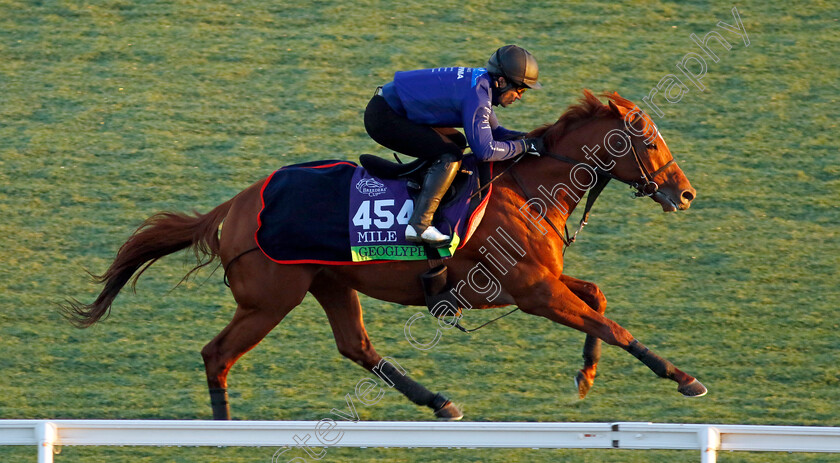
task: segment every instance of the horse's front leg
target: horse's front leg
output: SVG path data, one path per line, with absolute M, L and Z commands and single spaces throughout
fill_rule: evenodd
M 659 376 L 670 379 L 678 383 L 678 391 L 689 398 L 705 395 L 707 391 L 705 387 L 693 377 L 675 367 L 672 363 L 652 352 L 633 337 L 630 332 L 591 308 L 576 295 L 566 284 L 559 280 L 547 280 L 531 286 L 528 290 L 514 296 L 521 311 L 534 315 L 538 315 L 573 328 L 600 339 L 611 345 L 619 346 L 633 355 Z
M 584 367 L 575 375 L 575 382 L 580 398 L 584 398 L 593 385 L 601 352 L 601 339 L 587 333 L 583 350 Z M 580 299 L 599 314 L 604 315 L 607 303 L 606 298 L 596 284 L 564 275 L 561 275 L 560 280 L 565 285 Z

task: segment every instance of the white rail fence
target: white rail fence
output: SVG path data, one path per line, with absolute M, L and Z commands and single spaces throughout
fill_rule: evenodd
M 602 423 L 408 422 L 256 421 L 116 420 L 0 420 L 0 445 L 38 445 L 38 463 L 53 463 L 54 447 L 63 445 L 110 446 L 221 446 L 294 447 L 309 434 L 308 445 L 332 447 L 537 448 L 644 449 L 700 450 L 702 463 L 715 463 L 717 451 L 840 452 L 840 427 L 758 426 L 745 425 L 669 424 L 634 422 Z M 272 456 L 266 453 L 266 461 L 271 461 Z M 290 457 L 276 460 L 286 462 Z

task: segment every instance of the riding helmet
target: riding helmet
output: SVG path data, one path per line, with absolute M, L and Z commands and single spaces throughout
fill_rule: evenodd
M 505 79 L 517 85 L 533 89 L 538 89 L 543 87 L 538 81 L 538 68 L 536 60 L 531 53 L 524 49 L 515 45 L 506 45 L 495 51 L 488 61 L 485 67 L 490 74 L 506 77 Z

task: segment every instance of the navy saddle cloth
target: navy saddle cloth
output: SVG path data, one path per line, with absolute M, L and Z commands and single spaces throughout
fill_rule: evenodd
M 266 256 L 278 263 L 311 263 L 342 265 L 401 260 L 423 260 L 427 257 L 423 246 L 404 241 L 405 227 L 413 209 L 413 196 L 416 192 L 409 178 L 385 179 L 373 176 L 363 167 L 349 161 L 316 161 L 284 167 L 274 172 L 264 183 L 261 192 L 263 206 L 258 217 L 258 227 L 255 238 L 259 247 Z M 434 223 L 443 233 L 452 232 L 453 239 L 449 248 L 441 251 L 442 257 L 450 256 L 458 248 L 464 245 L 480 221 L 493 187 L 471 197 L 491 175 L 492 163 L 480 163 L 471 156 L 466 156 L 461 169 L 469 173 L 459 173 L 436 215 Z

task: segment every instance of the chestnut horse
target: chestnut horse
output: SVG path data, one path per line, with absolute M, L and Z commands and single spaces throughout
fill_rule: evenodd
M 707 390 L 700 382 L 642 345 L 632 334 L 604 315 L 607 302 L 598 285 L 563 275 L 564 224 L 584 193 L 594 182 L 594 171 L 637 188 L 637 196 L 649 196 L 666 211 L 686 210 L 696 194 L 651 120 L 631 102 L 613 92 L 607 106 L 586 90 L 580 104 L 570 107 L 555 123 L 533 130 L 528 137 L 542 136 L 546 149 L 543 156 L 526 156 L 496 164 L 496 172 L 505 171 L 493 182 L 493 194 L 482 221 L 467 244 L 447 261 L 449 282 L 460 282 L 456 289 L 463 308 L 478 309 L 515 305 L 528 314 L 540 316 L 585 333 L 584 364 L 575 379 L 581 399 L 593 385 L 602 341 L 628 351 L 661 377 L 675 381 L 681 394 L 692 397 L 704 395 Z M 255 346 L 310 292 L 325 310 L 340 353 L 386 381 L 417 404 L 430 407 L 440 419 L 460 419 L 462 413 L 441 394 L 434 394 L 380 356 L 374 349 L 366 331 L 358 294 L 403 305 L 425 305 L 424 293 L 417 277 L 429 268 L 427 261 L 387 262 L 365 265 L 277 264 L 254 250 L 258 213 L 261 209 L 261 180 L 208 213 L 192 215 L 164 212 L 152 216 L 128 239 L 105 274 L 98 278 L 105 287 L 92 305 L 71 302 L 64 312 L 77 327 L 88 327 L 106 315 L 119 291 L 159 258 L 191 246 L 200 260 L 192 272 L 219 257 L 226 271 L 237 308 L 230 323 L 202 349 L 214 419 L 231 419 L 227 393 L 227 375 L 234 362 Z M 504 270 L 482 244 L 501 228 L 517 250 L 518 262 Z M 491 293 L 475 282 L 474 268 L 491 269 L 502 285 Z

